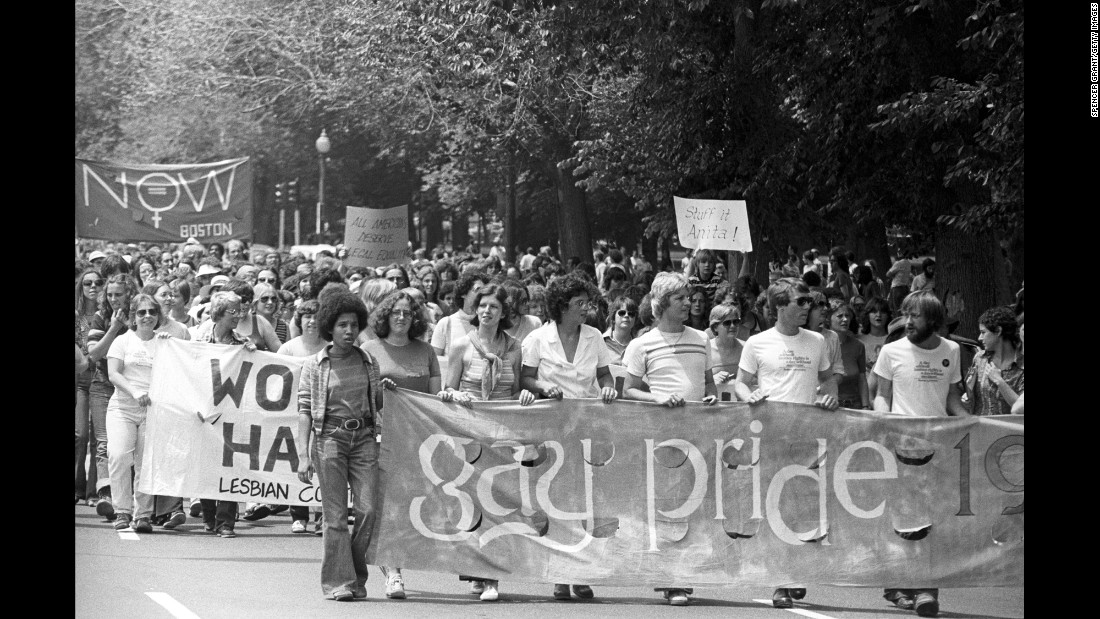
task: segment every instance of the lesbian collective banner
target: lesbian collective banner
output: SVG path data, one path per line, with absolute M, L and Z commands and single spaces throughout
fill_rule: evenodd
M 368 563 L 517 581 L 660 586 L 779 586 L 792 583 L 858 586 L 949 587 L 1022 586 L 1024 547 L 1024 417 L 917 418 L 771 402 L 695 404 L 672 408 L 631 401 L 541 400 L 525 408 L 516 402 L 441 403 L 436 396 L 400 390 L 385 391 L 376 528 L 368 554 Z M 156 343 L 140 490 L 152 494 L 319 506 L 316 488 L 297 480 L 297 384 L 303 359 L 227 346 L 166 339 Z
M 75 159 L 76 237 L 128 241 L 184 242 L 191 236 L 204 243 L 221 242 L 231 239 L 252 239 L 252 171 L 248 156 L 214 163 L 177 165 L 161 164 L 123 164 Z
M 149 396 L 152 403 L 147 414 L 142 476 L 138 490 L 150 494 L 278 504 L 320 506 L 319 488 L 297 479 L 297 386 L 304 359 L 266 352 L 249 352 L 242 347 L 171 339 L 157 339 Z

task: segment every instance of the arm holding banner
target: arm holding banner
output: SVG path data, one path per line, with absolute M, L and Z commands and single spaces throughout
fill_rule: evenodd
M 437 393 L 441 401 L 446 402 L 454 401 L 466 406 L 470 406 L 471 400 L 469 395 L 459 390 L 463 366 L 463 359 L 466 349 L 469 345 L 468 339 L 461 338 L 453 344 L 448 352 L 447 374 L 442 385 L 442 390 Z
M 309 456 L 310 435 L 313 429 L 312 416 L 312 390 L 317 374 L 317 367 L 316 356 L 308 358 L 302 368 L 299 380 L 298 395 L 298 439 L 296 444 L 298 459 L 298 465 L 297 472 L 299 480 L 305 483 L 310 483 L 314 472 L 312 462 Z
M 615 380 L 608 366 L 605 365 L 597 367 L 597 380 L 601 390 L 601 398 L 604 403 L 609 403 L 615 400 L 619 396 L 615 387 Z
M 757 386 L 757 377 L 755 373 L 748 372 L 742 368 L 738 368 L 738 378 L 734 382 L 734 390 L 739 400 L 752 404 L 756 404 L 765 400 L 768 396 L 759 388 L 753 389 L 752 386 Z
M 889 413 L 892 409 L 892 381 L 879 375 L 877 377 L 877 389 L 874 401 L 874 411 Z
M 947 411 L 949 415 L 954 416 L 967 417 L 971 415 L 962 401 L 963 388 L 961 382 L 957 382 L 950 385 L 947 400 Z
M 676 393 L 662 396 L 641 390 L 643 381 L 641 377 L 628 372 L 624 384 L 623 393 L 625 398 L 646 402 L 656 403 L 664 406 L 673 407 L 684 405 L 686 401 L 680 394 Z
M 151 402 L 147 392 L 135 393 L 135 389 L 127 377 L 123 374 L 123 360 L 119 358 L 111 357 L 107 359 L 108 365 L 108 375 L 110 382 L 118 389 L 128 394 L 142 407 L 148 407 Z
M 839 407 L 838 394 L 838 383 L 839 375 L 834 373 L 831 368 L 818 372 L 820 394 L 814 404 L 819 407 L 828 410 L 835 410 Z

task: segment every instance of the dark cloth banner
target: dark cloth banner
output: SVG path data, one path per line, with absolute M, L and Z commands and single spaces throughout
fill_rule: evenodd
M 1023 417 L 916 418 L 770 402 L 751 407 L 745 403 L 693 404 L 673 409 L 625 400 L 606 405 L 597 400 L 540 401 L 525 408 L 514 402 L 473 403 L 472 408 L 442 403 L 435 397 L 401 390 L 386 392 L 381 456 L 382 482 L 377 533 L 368 554 L 368 563 L 516 581 L 655 586 L 779 586 L 796 583 L 878 587 L 961 587 L 1023 585 Z
M 121 164 L 75 159 L 76 235 L 81 238 L 135 241 L 184 242 L 191 236 L 204 243 L 234 239 L 252 239 L 252 171 L 248 156 L 209 164 L 168 165 L 148 164 Z

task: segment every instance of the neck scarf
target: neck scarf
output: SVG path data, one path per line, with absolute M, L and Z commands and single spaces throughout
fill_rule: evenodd
M 482 400 L 488 400 L 489 396 L 498 384 L 503 365 L 503 360 L 487 350 L 477 330 L 470 333 L 470 340 L 474 348 L 486 362 L 485 369 L 481 378 Z M 500 334 L 505 340 L 505 345 L 502 354 L 506 354 L 514 344 L 514 339 L 502 330 Z

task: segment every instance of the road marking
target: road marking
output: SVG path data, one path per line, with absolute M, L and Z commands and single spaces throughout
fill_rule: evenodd
M 814 619 L 836 619 L 833 617 L 811 611 L 794 608 L 789 609 L 782 609 L 793 613 Z M 763 599 L 753 599 L 754 601 L 765 605 L 772 606 L 772 601 Z
M 140 539 L 137 533 L 132 530 L 132 528 L 126 528 L 128 529 L 118 530 L 119 539 L 127 541 L 139 541 Z
M 184 606 L 167 593 L 159 592 L 146 592 L 146 595 L 162 606 L 175 617 L 182 619 L 200 619 L 197 615 Z

